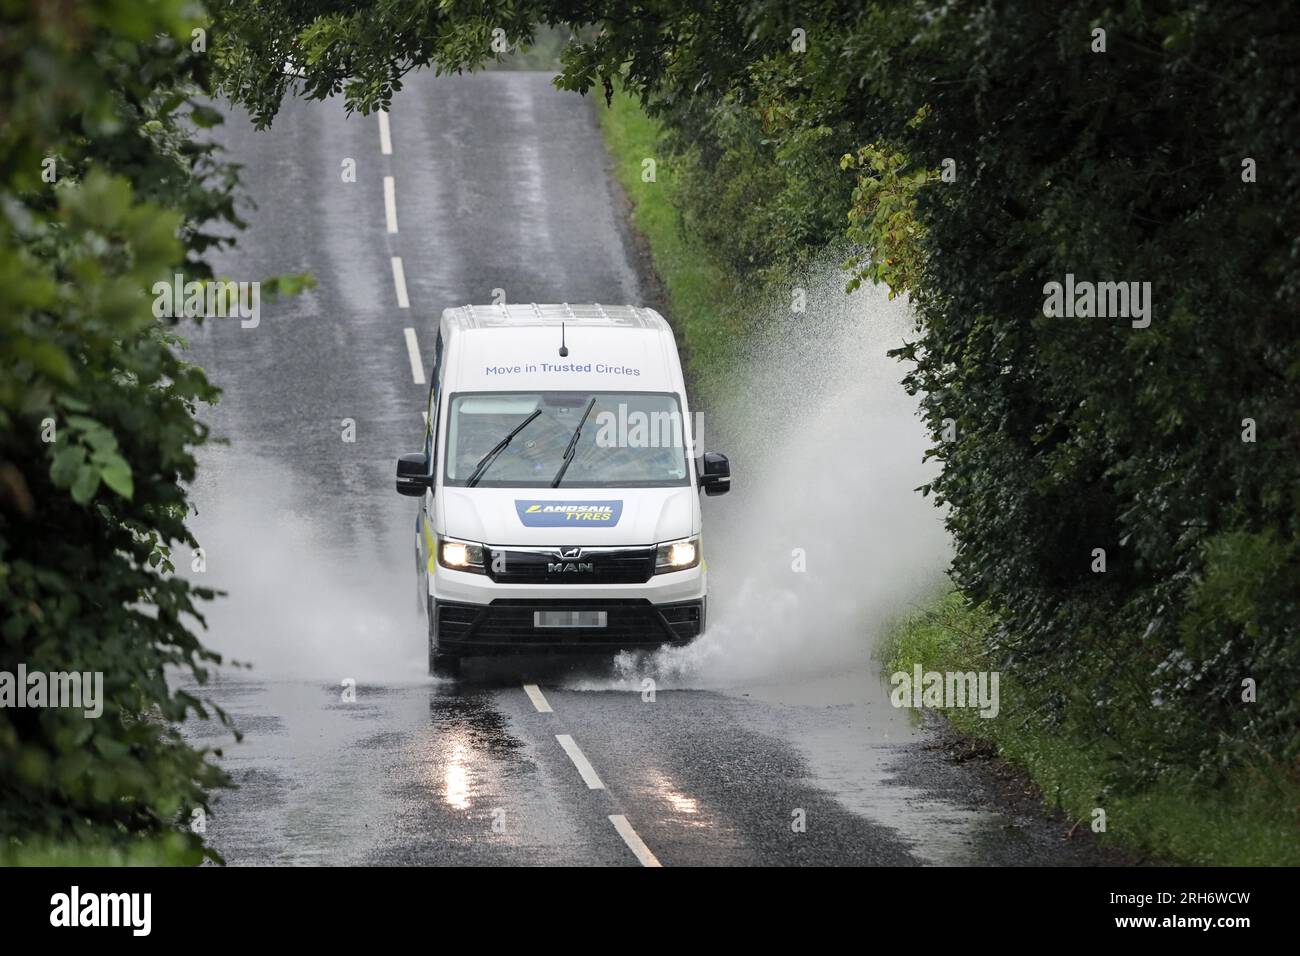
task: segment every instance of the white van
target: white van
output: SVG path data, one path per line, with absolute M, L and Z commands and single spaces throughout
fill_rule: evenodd
M 455 674 L 463 657 L 515 650 L 621 650 L 687 643 L 705 631 L 707 594 L 699 489 L 712 496 L 730 490 L 730 464 L 721 453 L 694 455 L 695 435 L 673 333 L 663 318 L 650 308 L 532 304 L 463 307 L 445 310 L 438 326 L 423 451 L 398 459 L 397 492 L 422 499 L 416 522 L 415 547 L 422 602 L 427 611 L 430 673 Z

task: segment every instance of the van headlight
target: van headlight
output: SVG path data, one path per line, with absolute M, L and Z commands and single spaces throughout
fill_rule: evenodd
M 479 573 L 484 573 L 485 548 L 481 544 L 443 538 L 438 539 L 438 558 L 441 565 L 451 569 Z
M 697 566 L 700 559 L 700 538 L 696 536 L 689 538 L 661 544 L 657 547 L 655 573 L 663 573 L 684 570 Z

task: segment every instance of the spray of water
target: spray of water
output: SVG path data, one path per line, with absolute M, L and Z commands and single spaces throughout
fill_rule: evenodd
M 230 660 L 252 665 L 252 675 L 258 678 L 399 683 L 425 681 L 424 628 L 416 612 L 416 588 L 410 550 L 409 521 L 396 519 L 363 535 L 343 532 L 338 516 L 347 503 L 322 494 L 295 494 L 303 485 L 303 476 L 292 474 L 286 466 L 231 449 L 214 449 L 206 455 L 194 494 L 200 505 L 192 527 L 204 550 L 206 570 L 196 575 L 181 554 L 178 566 L 200 584 L 228 592 L 205 609 L 208 627 L 204 642 Z
M 769 334 L 754 342 L 739 365 L 745 384 L 734 402 L 710 415 L 707 443 L 731 454 L 734 490 L 726 497 L 705 499 L 705 550 L 711 578 L 707 635 L 687 647 L 617 658 L 614 686 L 636 686 L 648 675 L 661 687 L 725 687 L 819 675 L 849 667 L 870 667 L 873 647 L 885 625 L 939 588 L 951 551 L 940 512 L 914 489 L 933 476 L 935 466 L 921 461 L 928 442 L 913 399 L 899 385 L 906 368 L 885 353 L 908 337 L 914 319 L 903 299 L 889 300 L 883 288 L 865 286 L 850 296 L 844 292 L 844 273 L 831 264 L 806 277 L 807 312 L 774 315 Z M 587 682 L 582 687 L 611 686 L 609 682 Z

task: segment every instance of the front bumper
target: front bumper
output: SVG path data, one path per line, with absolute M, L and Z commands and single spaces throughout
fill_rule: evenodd
M 518 651 L 556 650 L 601 653 L 684 645 L 703 632 L 707 600 L 702 597 L 697 600 L 656 605 L 647 599 L 496 599 L 485 605 L 432 600 L 429 607 L 436 623 L 438 651 L 455 655 L 490 654 Z M 535 611 L 597 610 L 606 612 L 606 627 L 595 628 L 539 628 L 534 626 Z

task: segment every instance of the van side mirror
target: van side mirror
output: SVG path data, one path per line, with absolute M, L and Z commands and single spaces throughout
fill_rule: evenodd
M 731 478 L 729 460 L 724 454 L 713 452 L 706 452 L 702 457 L 699 468 L 699 482 L 706 495 L 712 496 L 724 494 L 730 490 Z
M 419 497 L 431 486 L 431 477 L 429 473 L 429 459 L 422 453 L 403 454 L 397 461 L 396 474 L 396 490 L 400 495 Z

